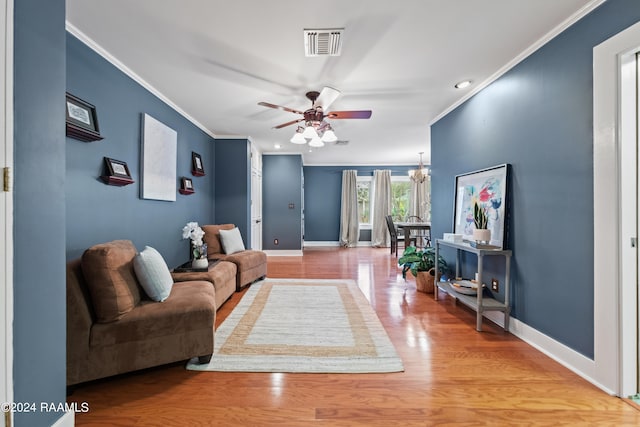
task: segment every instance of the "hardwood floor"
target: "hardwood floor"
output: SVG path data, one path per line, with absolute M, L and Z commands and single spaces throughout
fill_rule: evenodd
M 81 385 L 69 398 L 69 402 L 88 402 L 89 412 L 76 414 L 76 424 L 91 426 L 300 426 L 315 425 L 348 426 L 515 425 L 552 425 L 640 426 L 640 410 L 618 398 L 610 396 L 520 340 L 488 321 L 483 324 L 483 333 L 475 332 L 475 314 L 445 295 L 435 302 L 433 297 L 416 291 L 414 278 L 404 282 L 389 250 L 368 248 L 340 249 L 316 248 L 305 250 L 303 257 L 268 257 L 268 277 L 354 278 L 376 311 L 404 363 L 405 372 L 384 374 L 292 374 L 197 372 L 185 370 L 183 362 Z M 237 293 L 218 311 L 216 324 L 221 323 L 243 295 Z

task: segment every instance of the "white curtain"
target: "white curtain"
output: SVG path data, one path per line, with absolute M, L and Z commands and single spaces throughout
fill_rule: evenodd
M 410 203 L 408 216 L 419 216 L 423 221 L 428 222 L 431 220 L 430 215 L 431 208 L 430 203 L 430 176 L 422 183 L 411 180 L 410 198 Z
M 390 239 L 385 217 L 391 213 L 392 206 L 391 170 L 374 170 L 374 198 L 373 209 L 374 207 L 371 242 L 373 247 L 388 247 L 390 244 Z
M 342 177 L 341 215 L 340 224 L 340 245 L 346 247 L 356 247 L 359 236 L 358 201 L 357 200 L 357 172 L 354 170 L 344 170 Z

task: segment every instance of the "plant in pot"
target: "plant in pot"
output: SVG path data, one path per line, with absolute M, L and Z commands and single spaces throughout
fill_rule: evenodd
M 476 242 L 489 243 L 491 239 L 491 230 L 487 229 L 488 221 L 488 217 L 485 207 L 480 206 L 477 201 L 474 205 L 474 222 L 475 228 L 473 231 L 473 238 Z
M 413 276 L 416 277 L 416 286 L 418 291 L 429 293 L 433 293 L 434 291 L 436 258 L 435 253 L 435 248 L 431 247 L 427 247 L 422 250 L 418 250 L 415 246 L 409 246 L 404 250 L 403 254 L 398 260 L 398 264 L 403 266 L 402 273 L 403 278 L 406 280 L 406 274 L 410 271 Z M 442 256 L 438 256 L 438 270 L 439 276 L 447 272 L 448 268 L 447 264 Z

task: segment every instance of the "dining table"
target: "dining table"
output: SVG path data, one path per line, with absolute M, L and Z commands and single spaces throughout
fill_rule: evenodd
M 410 241 L 411 231 L 414 230 L 425 230 L 429 231 L 428 235 L 428 239 L 430 242 L 431 232 L 430 234 L 431 226 L 431 222 L 395 222 L 396 227 L 403 230 L 405 244 Z

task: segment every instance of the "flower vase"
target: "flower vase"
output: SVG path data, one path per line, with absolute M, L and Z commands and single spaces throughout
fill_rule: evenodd
M 208 259 L 206 258 L 198 258 L 192 260 L 192 268 L 197 269 L 203 269 L 208 267 Z
M 473 232 L 473 239 L 477 242 L 485 243 L 489 243 L 491 239 L 491 230 L 487 229 L 474 229 Z

